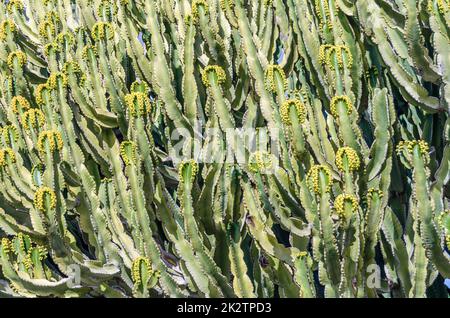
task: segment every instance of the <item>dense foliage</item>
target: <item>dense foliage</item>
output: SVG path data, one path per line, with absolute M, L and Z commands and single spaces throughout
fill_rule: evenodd
M 443 280 L 450 277 L 450 190 L 450 0 L 117 0 L 8 0 L 0 4 L 0 296 L 213 297 L 449 297 Z

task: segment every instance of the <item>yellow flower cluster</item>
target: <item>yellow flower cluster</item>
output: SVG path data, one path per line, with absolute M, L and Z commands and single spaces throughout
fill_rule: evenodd
M 5 149 L 0 149 L 0 167 L 3 167 L 7 165 L 8 163 L 8 161 L 12 163 L 15 163 L 16 159 L 14 151 L 10 148 L 3 148 Z
M 428 5 L 427 7 L 430 14 L 432 14 L 434 11 L 435 5 L 439 13 L 443 15 L 450 11 L 450 1 L 448 0 L 430 0 L 428 1 Z
M 351 194 L 343 194 L 345 193 L 338 195 L 334 203 L 334 208 L 336 212 L 341 219 L 346 219 L 350 216 L 345 214 L 345 207 L 346 203 L 352 204 L 351 205 L 351 209 L 353 213 L 357 211 L 359 206 L 358 204 L 358 200 L 355 195 Z
M 262 173 L 272 168 L 273 166 L 273 158 L 271 154 L 266 151 L 257 151 L 253 153 L 252 153 L 249 158 L 249 169 L 250 171 L 255 173 L 260 172 Z
M 45 19 L 38 25 L 39 35 L 45 40 L 50 40 L 55 36 L 56 32 L 55 26 L 52 20 L 50 19 Z
M 13 69 L 15 61 L 17 61 L 18 65 L 21 67 L 23 67 L 27 62 L 27 57 L 25 53 L 21 51 L 14 51 L 9 54 L 7 59 L 7 63 L 10 69 Z
M 346 169 L 345 160 L 348 167 L 349 171 L 354 171 L 358 169 L 360 165 L 360 159 L 357 153 L 353 148 L 349 147 L 340 147 L 337 152 L 335 159 L 336 165 L 338 169 L 344 172 Z
M 265 71 L 265 75 L 264 82 L 266 90 L 270 92 L 275 93 L 277 92 L 277 82 L 276 84 L 277 79 L 281 80 L 284 90 L 287 90 L 287 81 L 286 76 L 283 69 L 278 65 L 269 65 Z
M 232 10 L 234 6 L 234 2 L 229 0 L 220 0 L 220 6 L 223 11 L 226 11 L 227 9 L 228 8 Z
M 51 99 L 50 88 L 48 84 L 46 83 L 44 84 L 39 84 L 36 88 L 34 93 L 36 102 L 39 105 L 43 105 L 44 103 L 44 94 L 47 94 L 48 99 Z
M 39 189 L 35 192 L 34 199 L 34 207 L 40 211 L 44 212 L 48 209 L 51 210 L 55 209 L 56 205 L 56 194 L 51 188 L 45 186 L 38 188 Z M 46 202 L 48 198 L 50 205 L 46 207 Z
M 403 153 L 407 155 L 407 159 L 411 162 L 411 157 L 415 148 L 418 147 L 423 159 L 425 164 L 428 164 L 430 160 L 429 151 L 429 147 L 428 143 L 423 140 L 413 140 L 409 141 L 400 141 L 396 149 L 398 155 L 401 155 Z
M 344 68 L 344 53 L 346 58 L 346 66 L 349 70 L 352 66 L 353 62 L 353 58 L 350 50 L 348 46 L 344 45 L 330 45 L 326 44 L 320 46 L 318 58 L 320 63 L 326 65 L 330 68 L 334 70 L 335 68 L 334 59 L 335 57 L 337 62 L 339 70 Z
M 67 87 L 68 83 L 68 80 L 66 75 L 62 72 L 53 72 L 48 79 L 47 84 L 48 84 L 48 88 L 52 90 L 55 89 L 57 89 L 58 85 L 58 83 L 61 83 L 63 87 Z
M 104 17 L 104 14 L 106 14 L 106 17 L 109 18 L 113 17 L 117 12 L 118 11 L 118 7 L 115 1 L 107 0 L 101 0 L 101 1 L 97 9 L 97 15 L 101 17 Z
M 198 171 L 198 165 L 196 161 L 192 159 L 189 160 L 185 160 L 181 162 L 178 168 L 180 183 L 183 183 L 187 180 L 184 180 L 184 175 L 185 169 L 189 166 L 191 169 L 190 179 L 189 182 L 192 183 L 194 182 L 196 175 Z
M 9 19 L 5 20 L 0 23 L 0 40 L 4 40 L 6 39 L 8 34 L 10 33 L 13 34 L 16 30 L 16 26 L 13 20 Z
M 132 264 L 131 273 L 132 279 L 135 285 L 139 285 L 142 283 L 141 278 L 143 273 L 140 271 L 144 270 L 148 276 L 152 276 L 153 272 L 150 260 L 149 259 L 145 257 L 140 256 L 134 260 Z
M 86 80 L 86 76 L 82 71 L 80 66 L 78 62 L 73 61 L 69 61 L 64 64 L 63 68 L 63 72 L 68 79 L 70 74 L 74 74 L 77 78 L 79 86 L 85 85 L 84 84 Z
M 22 96 L 16 96 L 11 99 L 11 111 L 12 109 L 13 113 L 18 114 L 21 112 L 19 111 L 25 111 L 29 109 L 30 107 L 30 103 Z
M 1 134 L 6 145 L 11 146 L 11 141 L 15 143 L 16 142 L 18 141 L 19 137 L 19 133 L 16 127 L 12 125 L 5 125 L 1 130 Z
M 200 6 L 202 6 L 204 10 L 206 15 L 207 15 L 209 11 L 209 8 L 208 4 L 206 0 L 193 0 L 192 5 L 192 16 L 194 20 L 194 22 L 196 22 L 198 21 L 200 12 L 199 11 Z
M 126 166 L 127 166 L 136 161 L 136 146 L 134 142 L 130 141 L 125 141 L 121 143 L 120 148 L 120 152 L 122 159 L 124 162 Z
M 440 228 L 444 229 L 445 237 L 445 241 L 448 249 L 450 249 L 450 233 L 446 227 L 446 226 L 444 223 L 444 218 L 450 218 L 450 210 L 445 210 L 441 212 L 437 218 L 437 222 Z M 448 223 L 448 220 L 447 221 Z
M 89 55 L 88 54 L 92 51 L 95 57 L 96 55 L 97 57 L 98 53 L 96 47 L 95 47 L 91 45 L 87 45 L 83 48 L 82 53 L 82 57 L 84 60 L 88 60 Z
M 310 188 L 310 190 L 316 193 L 316 194 L 320 194 L 328 192 L 331 190 L 332 182 L 332 175 L 330 170 L 327 166 L 323 165 L 314 165 L 309 171 L 307 175 L 308 184 Z M 320 179 L 320 175 L 322 174 L 325 178 L 325 187 L 326 188 L 322 189 Z
M 131 85 L 130 90 L 132 92 L 141 92 L 146 94 L 150 91 L 149 87 L 147 83 L 143 81 L 139 82 L 138 81 L 134 81 Z
M 36 128 L 40 127 L 41 128 L 44 126 L 45 122 L 45 117 L 43 112 L 39 109 L 32 108 L 34 109 L 30 109 L 23 114 L 21 120 L 21 122 L 25 130 L 31 130 L 31 128 Z
M 344 102 L 342 103 L 346 106 L 347 114 L 350 115 L 353 111 L 353 104 L 348 96 L 344 95 L 340 95 L 338 96 L 334 96 L 331 101 L 330 103 L 330 107 L 331 113 L 333 116 L 333 117 L 338 118 L 339 116 L 337 109 L 337 104 L 340 102 Z
M 72 32 L 62 32 L 58 34 L 56 38 L 56 43 L 57 41 L 58 45 L 62 46 L 66 44 L 70 46 L 74 44 L 75 42 L 75 38 Z
M 111 23 L 105 22 L 97 22 L 93 27 L 91 34 L 94 41 L 107 40 L 111 40 L 114 36 L 114 29 Z
M 54 42 L 50 42 L 44 46 L 44 55 L 47 57 L 49 57 L 52 52 L 55 53 L 60 51 L 60 47 L 59 47 L 58 43 Z
M 370 209 L 371 202 L 373 197 L 375 196 L 379 198 L 380 200 L 383 196 L 383 192 L 381 190 L 374 188 L 369 188 L 367 192 L 366 198 L 367 202 L 368 209 Z
M 63 147 L 63 142 L 62 137 L 60 132 L 55 130 L 48 130 L 46 131 L 42 131 L 39 135 L 37 143 L 37 148 L 41 153 L 45 153 L 46 151 L 46 145 L 48 145 L 51 152 L 53 152 L 56 150 L 61 151 Z
M 2 238 L 1 241 L 1 245 L 2 249 L 6 254 L 11 252 L 11 241 L 7 238 Z
M 301 125 L 302 124 L 303 124 L 306 119 L 306 110 L 305 106 L 300 100 L 296 99 L 290 99 L 288 100 L 287 100 L 281 105 L 280 110 L 280 115 L 282 120 L 284 124 L 289 125 L 291 125 L 290 112 L 291 106 L 295 107 L 298 119 Z
M 18 11 L 22 11 L 24 9 L 24 5 L 22 0 L 9 0 L 8 4 L 7 5 L 7 9 L 8 13 L 12 14 L 14 11 L 14 9 Z
M 205 86 L 209 87 L 211 84 L 209 80 L 209 75 L 211 71 L 215 74 L 217 82 L 219 85 L 225 82 L 226 80 L 226 74 L 224 70 L 220 66 L 214 65 L 209 65 L 203 69 L 202 74 L 202 80 Z
M 331 22 L 331 15 L 329 5 L 327 0 L 323 1 L 324 0 L 315 0 L 315 10 L 319 19 L 319 29 L 323 29 L 324 23 L 324 16 L 325 16 L 327 23 L 328 28 L 331 30 L 333 26 Z M 322 7 L 324 11 L 324 15 L 322 12 Z
M 145 93 L 141 92 L 133 92 L 131 93 L 126 95 L 125 98 L 125 103 L 128 109 L 130 114 L 135 117 L 145 116 L 146 114 L 150 113 L 152 109 L 152 105 L 150 100 L 149 98 Z

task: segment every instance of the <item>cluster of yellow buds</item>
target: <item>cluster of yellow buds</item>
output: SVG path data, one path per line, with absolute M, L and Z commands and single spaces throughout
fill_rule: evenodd
M 54 24 L 52 20 L 50 19 L 45 19 L 38 25 L 39 35 L 45 40 L 51 40 L 56 34 L 56 29 Z
M 193 0 L 192 5 L 192 16 L 194 20 L 194 22 L 197 22 L 199 18 L 200 12 L 199 8 L 202 7 L 205 12 L 206 16 L 207 15 L 209 11 L 209 7 L 207 1 L 205 0 Z
M 82 57 L 84 60 L 88 60 L 89 56 L 90 52 L 91 53 L 95 56 L 98 56 L 97 48 L 91 45 L 86 45 L 82 50 Z
M 130 90 L 132 92 L 141 92 L 147 94 L 148 94 L 150 90 L 148 85 L 147 83 L 143 81 L 139 82 L 138 81 L 134 81 L 131 85 Z
M 270 92 L 275 93 L 277 92 L 277 80 L 280 80 L 284 90 L 286 91 L 287 89 L 287 81 L 286 76 L 283 69 L 278 65 L 275 65 L 271 64 L 273 65 L 269 65 L 265 71 L 265 75 L 264 82 L 266 90 Z
M 62 72 L 55 72 L 51 74 L 47 81 L 48 87 L 49 89 L 54 90 L 52 89 L 57 89 L 59 82 L 62 86 L 63 87 L 67 87 L 68 83 L 68 80 L 66 75 Z
M 117 12 L 118 11 L 118 7 L 116 3 L 116 1 L 106 0 L 101 0 L 101 1 L 97 9 L 97 14 L 99 17 L 110 18 L 114 16 Z
M 92 38 L 96 41 L 105 40 L 111 40 L 114 36 L 114 29 L 111 23 L 105 22 L 97 22 L 93 27 L 91 34 Z
M 335 159 L 336 165 L 340 171 L 345 171 L 348 169 L 349 171 L 353 171 L 358 170 L 358 169 L 360 165 L 360 159 L 357 153 L 353 148 L 349 147 L 340 147 L 337 152 Z
M 351 208 L 351 212 L 353 213 L 357 211 L 359 206 L 358 204 L 358 200 L 355 195 L 351 194 L 347 194 L 343 193 L 343 194 L 338 195 L 334 202 L 334 208 L 339 217 L 343 220 L 348 220 L 351 215 L 346 214 L 346 208 L 345 210 L 347 203 Z
M 183 160 L 180 164 L 178 168 L 180 183 L 184 183 L 186 181 L 190 181 L 188 182 L 193 183 L 195 179 L 196 175 L 198 171 L 198 165 L 196 161 L 192 159 L 188 159 L 190 160 Z M 184 177 L 186 172 L 185 169 L 187 169 L 190 168 L 190 173 L 189 180 L 185 180 Z
M 120 154 L 124 163 L 127 166 L 134 162 L 136 162 L 136 156 L 137 152 L 135 143 L 131 141 L 125 141 L 121 143 L 120 148 Z
M 67 45 L 70 46 L 74 44 L 75 42 L 75 38 L 73 33 L 69 31 L 67 32 L 62 32 L 58 34 L 56 38 L 56 42 L 61 46 Z
M 450 12 L 450 1 L 448 0 L 430 0 L 428 1 L 428 5 L 427 7 L 430 14 L 431 12 L 431 15 L 434 11 L 436 7 L 438 11 L 441 15 L 442 15 L 446 14 L 449 10 Z
M 47 58 L 48 57 L 53 53 L 56 53 L 60 51 L 60 46 L 54 41 L 49 43 L 44 46 L 44 54 Z
M 220 0 L 220 6 L 223 11 L 227 11 L 225 10 L 230 9 L 232 10 L 234 6 L 234 2 L 229 0 Z
M 19 114 L 19 113 L 27 110 L 30 109 L 30 103 L 22 96 L 16 96 L 11 99 L 11 109 L 15 114 Z
M 14 69 L 14 65 L 16 61 L 20 67 L 24 67 L 27 62 L 27 57 L 25 53 L 21 51 L 14 51 L 9 54 L 7 59 L 7 63 L 10 69 Z
M 144 116 L 150 113 L 152 109 L 152 105 L 150 100 L 146 93 L 140 92 L 133 92 L 131 93 L 126 95 L 125 98 L 125 103 L 128 109 L 130 114 L 135 117 Z
M 226 81 L 226 74 L 222 67 L 221 67 L 217 65 L 209 65 L 203 69 L 202 74 L 202 80 L 205 86 L 208 87 L 211 85 L 209 78 L 209 74 L 212 73 L 215 75 L 217 83 L 220 85 Z
M 9 0 L 8 4 L 7 5 L 7 9 L 8 13 L 12 14 L 14 11 L 14 10 L 18 11 L 22 11 L 24 9 L 24 5 L 22 0 Z
M 412 160 L 412 156 L 415 148 L 418 147 L 418 148 L 423 159 L 425 164 L 428 164 L 430 160 L 429 151 L 429 146 L 427 142 L 423 140 L 413 140 L 409 141 L 400 141 L 396 149 L 397 155 L 399 155 L 404 154 L 407 160 L 411 162 Z
M 69 61 L 64 64 L 63 68 L 63 72 L 68 79 L 70 74 L 74 74 L 76 77 L 80 86 L 83 86 L 86 80 L 86 76 L 82 71 L 80 66 L 78 62 L 73 61 Z
M 10 146 L 18 141 L 19 137 L 19 133 L 16 127 L 12 125 L 6 125 L 0 130 L 4 144 L 9 147 Z
M 3 148 L 5 149 L 0 149 L 0 167 L 3 167 L 7 165 L 9 163 L 7 162 L 14 163 L 15 163 L 16 159 L 14 151 L 10 148 Z
M 9 19 L 5 20 L 0 23 L 0 40 L 4 40 L 6 39 L 8 34 L 10 33 L 13 34 L 16 30 L 16 26 L 13 20 Z
M 37 148 L 41 153 L 45 153 L 47 148 L 45 147 L 48 146 L 50 151 L 50 152 L 54 152 L 55 150 L 60 151 L 62 150 L 63 146 L 63 142 L 62 137 L 60 132 L 55 130 L 48 130 L 46 131 L 42 131 L 39 135 L 37 143 Z
M 344 56 L 346 59 L 346 63 L 345 65 L 349 70 L 352 66 L 353 62 L 353 58 L 350 50 L 348 46 L 344 45 L 330 45 L 326 44 L 320 46 L 319 50 L 319 54 L 318 58 L 320 63 L 327 65 L 331 69 L 335 70 L 335 66 L 334 62 L 336 61 L 339 69 L 344 69 Z
M 328 0 L 315 0 L 315 10 L 319 19 L 319 29 L 323 29 L 324 23 L 324 17 L 326 18 L 327 24 L 326 22 L 327 28 L 331 30 L 333 27 L 331 20 L 331 14 Z M 337 4 L 336 7 L 337 9 Z
M 367 192 L 366 198 L 367 202 L 368 209 L 370 209 L 371 202 L 373 198 L 377 198 L 380 199 L 383 197 L 383 193 L 381 190 L 374 188 L 369 188 Z
M 144 276 L 150 277 L 153 273 L 153 271 L 151 263 L 149 259 L 145 257 L 140 256 L 134 260 L 132 264 L 131 271 L 131 273 L 132 279 L 135 285 L 139 285 L 144 282 L 142 282 L 141 277 Z
M 12 243 L 11 242 L 8 238 L 2 238 L 1 240 L 1 244 L 0 244 L 3 251 L 3 252 L 7 254 L 11 252 L 12 249 L 11 246 Z
M 44 96 L 46 95 L 47 100 L 51 100 L 51 94 L 50 92 L 51 90 L 48 84 L 46 83 L 44 84 L 39 84 L 36 88 L 34 92 L 36 103 L 41 106 L 42 105 L 44 104 Z
M 266 151 L 256 151 L 251 154 L 249 158 L 249 162 L 248 166 L 250 171 L 255 173 L 259 172 L 260 173 L 264 173 L 273 168 L 274 164 L 274 162 L 273 155 Z
M 331 190 L 332 182 L 333 181 L 331 171 L 327 166 L 323 165 L 314 165 L 309 171 L 307 175 L 308 184 L 311 191 L 315 192 L 316 194 L 320 194 L 328 192 Z M 323 178 L 324 184 L 324 189 L 322 186 L 321 177 Z
M 334 96 L 331 101 L 330 104 L 330 110 L 333 117 L 338 118 L 339 116 L 339 112 L 338 114 L 337 107 L 338 103 L 342 102 L 345 106 L 347 111 L 347 114 L 350 115 L 353 111 L 353 104 L 348 96 L 344 95 L 340 95 L 338 96 Z
M 30 130 L 33 128 L 43 127 L 45 123 L 45 117 L 43 112 L 39 109 L 33 108 L 34 109 L 30 109 L 23 114 L 21 118 L 21 122 L 25 130 Z
M 40 211 L 44 212 L 47 210 L 51 210 L 55 209 L 56 205 L 56 195 L 54 191 L 50 188 L 45 186 L 41 186 L 35 193 L 34 198 L 34 207 Z
M 289 125 L 291 125 L 290 112 L 291 106 L 295 107 L 296 113 L 300 124 L 303 124 L 306 119 L 306 108 L 305 106 L 300 100 L 296 99 L 291 99 L 287 100 L 281 105 L 280 110 L 280 115 L 282 120 L 284 124 Z

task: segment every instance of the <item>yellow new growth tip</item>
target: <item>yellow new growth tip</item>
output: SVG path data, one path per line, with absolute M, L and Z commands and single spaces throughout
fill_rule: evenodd
M 152 109 L 152 105 L 150 100 L 147 95 L 147 94 L 137 91 L 139 92 L 133 92 L 125 96 L 125 103 L 128 109 L 130 114 L 135 117 L 144 116 L 150 113 Z
M 289 125 L 291 125 L 290 112 L 291 107 L 295 107 L 298 119 L 300 124 L 303 124 L 306 119 L 306 109 L 304 105 L 300 100 L 296 99 L 289 99 L 291 100 L 287 100 L 281 105 L 280 110 L 280 115 L 282 120 L 284 124 Z
M 21 122 L 25 130 L 31 130 L 31 128 L 41 128 L 44 126 L 45 122 L 45 117 L 43 112 L 39 109 L 30 109 L 24 113 L 21 118 Z
M 332 182 L 332 175 L 330 170 L 327 166 L 323 165 L 314 165 L 309 171 L 307 175 L 307 179 L 309 184 L 310 190 L 316 193 L 316 194 L 320 194 L 328 192 L 331 190 Z M 325 179 L 323 179 L 324 185 L 323 183 L 324 188 L 322 188 L 322 184 L 321 177 Z
M 56 194 L 51 188 L 44 186 L 38 189 L 35 193 L 34 198 L 34 205 L 36 209 L 43 212 L 47 210 L 51 210 L 55 209 L 56 205 Z
M 189 166 L 191 169 L 189 182 L 192 183 L 194 182 L 196 175 L 198 171 L 198 165 L 196 161 L 192 159 L 188 159 L 190 160 L 185 160 L 181 162 L 178 168 L 180 183 L 184 183 L 186 181 L 184 177 L 185 171 Z
M 38 139 L 37 144 L 37 148 L 41 153 L 45 153 L 46 151 L 46 145 L 48 145 L 50 152 L 54 152 L 56 150 L 61 151 L 63 147 L 63 142 L 62 137 L 60 132 L 55 130 L 48 130 L 40 133 Z
M 9 19 L 5 20 L 0 23 L 0 40 L 4 40 L 7 38 L 7 34 L 9 33 L 13 34 L 16 30 L 16 26 L 13 20 Z
M 226 80 L 226 74 L 222 67 L 221 67 L 217 65 L 209 65 L 203 69 L 202 74 L 202 80 L 204 84 L 206 87 L 210 87 L 211 85 L 209 78 L 209 74 L 212 72 L 216 76 L 217 84 L 221 84 L 225 82 Z
M 125 165 L 127 166 L 131 164 L 132 163 L 136 162 L 136 152 L 137 152 L 135 143 L 131 141 L 125 141 L 121 143 L 120 148 L 120 154 Z
M 141 278 L 144 273 L 150 276 L 153 274 L 151 263 L 149 259 L 145 257 L 140 256 L 133 261 L 131 271 L 132 279 L 135 285 L 138 285 L 142 283 L 142 282 Z
M 277 92 L 277 80 L 280 80 L 284 91 L 288 90 L 287 89 L 287 81 L 286 76 L 283 69 L 278 65 L 269 65 L 265 71 L 265 76 L 264 80 L 266 90 L 270 92 L 275 93 Z
M 10 148 L 3 148 L 5 149 L 0 149 L 0 167 L 3 167 L 7 165 L 8 163 L 8 161 L 12 163 L 15 163 L 16 159 L 14 151 Z
M 13 69 L 16 60 L 19 66 L 20 67 L 24 67 L 27 62 L 27 58 L 26 54 L 21 51 L 14 51 L 9 54 L 7 59 L 7 63 L 10 69 Z
M 207 1 L 203 0 L 194 0 L 192 3 L 192 16 L 194 20 L 194 22 L 198 22 L 200 13 L 199 8 L 202 7 L 203 7 L 204 10 L 206 15 L 207 15 L 209 11 L 209 7 Z
M 30 109 L 30 103 L 22 96 L 16 96 L 11 99 L 11 110 L 14 112 L 12 113 L 19 114 L 21 110 L 22 112 L 27 110 Z
M 113 38 L 114 36 L 114 29 L 111 23 L 105 22 L 97 22 L 93 27 L 91 34 L 92 38 L 96 41 L 103 40 L 109 40 Z
M 340 147 L 337 152 L 335 159 L 336 165 L 340 171 L 346 171 L 347 168 L 349 171 L 353 171 L 358 170 L 358 169 L 360 165 L 360 159 L 357 153 L 353 148 L 349 147 Z
M 331 101 L 330 104 L 330 110 L 333 117 L 338 118 L 339 114 L 337 110 L 337 106 L 339 102 L 341 102 L 345 105 L 347 113 L 349 116 L 353 111 L 353 105 L 349 97 L 345 95 L 341 95 L 339 96 L 334 96 Z
M 351 206 L 351 212 L 353 213 L 357 211 L 359 206 L 358 204 L 358 200 L 355 195 L 351 194 L 340 194 L 335 200 L 334 204 L 334 208 L 341 219 L 347 219 L 352 215 L 347 215 L 345 209 L 346 203 L 350 204 Z
M 274 163 L 272 155 L 266 151 L 257 151 L 253 153 L 252 153 L 249 158 L 249 170 L 252 172 L 256 173 L 258 172 L 263 173 L 268 170 L 272 168 Z

